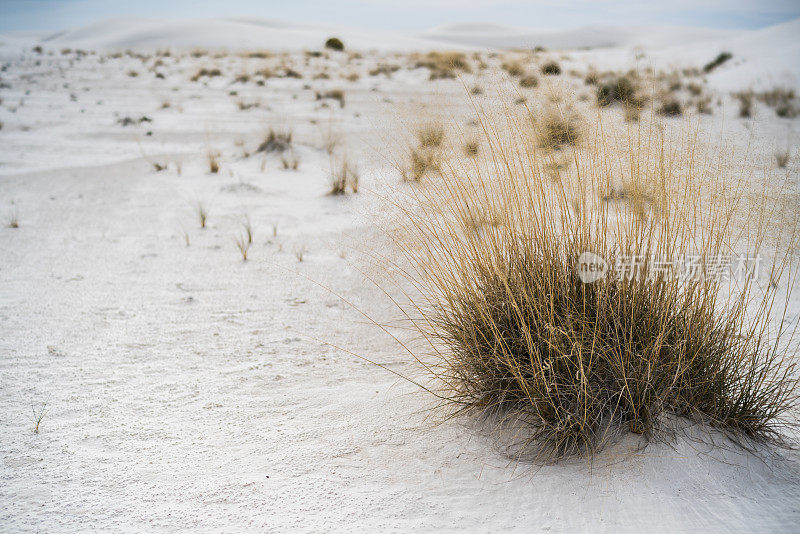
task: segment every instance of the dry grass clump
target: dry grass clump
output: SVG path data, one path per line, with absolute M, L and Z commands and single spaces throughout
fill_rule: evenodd
M 728 52 L 722 52 L 713 60 L 705 65 L 703 68 L 703 72 L 708 73 L 712 72 L 715 69 L 732 58 L 732 54 Z
M 345 92 L 340 89 L 335 89 L 327 91 L 321 93 L 319 92 L 316 93 L 316 100 L 328 99 L 332 99 L 338 101 L 342 109 L 345 105 Z
M 542 119 L 537 126 L 537 139 L 540 147 L 551 149 L 558 149 L 565 145 L 575 145 L 580 138 L 580 118 L 571 111 L 559 108 L 553 107 L 547 110 Z
M 455 78 L 457 71 L 468 73 L 472 70 L 465 54 L 460 52 L 442 52 L 434 51 L 422 56 L 416 56 L 415 68 L 426 68 L 430 70 L 429 80 Z
M 15 229 L 19 228 L 19 218 L 18 213 L 15 209 L 8 218 L 6 225 L 7 228 Z
M 440 122 L 429 122 L 418 128 L 415 133 L 418 141 L 421 148 L 438 148 L 442 146 L 445 136 L 445 130 L 443 124 Z
M 741 219 L 738 215 L 769 207 L 766 197 L 742 204 L 743 182 L 731 183 L 728 176 L 685 137 L 668 140 L 655 126 L 627 135 L 613 135 L 601 126 L 592 131 L 592 147 L 575 152 L 576 179 L 543 180 L 543 153 L 528 149 L 529 121 L 509 117 L 507 129 L 487 130 L 485 144 L 492 154 L 463 169 L 444 167 L 440 176 L 396 203 L 404 223 L 397 235 L 409 267 L 403 271 L 415 289 L 409 306 L 403 309 L 427 350 L 411 344 L 409 351 L 436 381 L 428 389 L 456 414 L 477 414 L 493 424 L 497 434 L 518 452 L 557 458 L 572 454 L 592 454 L 615 437 L 630 432 L 652 438 L 678 426 L 681 418 L 725 431 L 741 440 L 781 440 L 798 402 L 797 360 L 786 352 L 792 327 L 772 312 L 777 290 L 771 285 L 757 286 L 752 275 L 727 285 L 708 270 L 714 259 L 739 252 L 751 255 L 762 249 L 768 216 Z M 777 281 L 797 242 L 795 231 L 786 249 L 777 249 L 767 269 Z M 645 214 L 623 208 L 636 190 L 653 205 Z M 619 202 L 602 202 L 612 176 L 626 193 Z M 695 275 L 681 275 L 679 259 L 696 256 L 701 267 Z M 492 220 L 475 231 L 473 221 Z M 747 235 L 762 236 L 749 243 L 740 238 Z M 494 117 L 487 124 L 505 122 Z
M 207 68 L 201 68 L 191 77 L 191 81 L 195 82 L 200 80 L 200 78 L 207 77 L 207 78 L 218 77 L 222 75 L 221 69 L 216 68 L 209 69 Z
M 673 98 L 668 98 L 662 102 L 657 111 L 658 114 L 665 116 L 673 117 L 682 115 L 683 109 L 680 102 Z
M 293 134 L 292 130 L 283 130 L 274 128 L 270 128 L 268 133 L 257 149 L 257 152 L 263 152 L 267 153 L 274 152 L 283 152 L 292 147 L 292 142 Z
M 207 157 L 209 168 L 209 172 L 212 174 L 216 174 L 219 172 L 220 168 L 219 160 L 220 154 L 216 152 L 208 152 Z
M 510 76 L 515 77 L 522 76 L 525 72 L 525 68 L 520 60 L 510 60 L 502 63 L 501 68 L 507 72 Z
M 775 153 L 776 163 L 779 168 L 785 168 L 788 164 L 790 157 L 789 151 L 787 149 L 786 151 Z
M 630 76 L 621 76 L 612 79 L 599 85 L 596 91 L 596 97 L 598 105 L 602 107 L 610 105 L 616 102 L 623 103 L 635 103 L 637 100 L 636 94 L 637 88 Z
M 292 150 L 287 153 L 282 154 L 281 159 L 282 168 L 286 170 L 297 170 L 299 166 L 300 160 L 298 155 Z
M 541 70 L 542 74 L 547 75 L 561 75 L 561 67 L 556 61 L 550 61 L 541 66 Z
M 334 195 L 344 195 L 349 187 L 353 193 L 357 193 L 359 188 L 359 182 L 360 176 L 356 167 L 345 157 L 338 159 L 332 156 L 330 161 L 331 163 L 331 186 L 329 194 Z
M 752 116 L 754 99 L 754 93 L 751 89 L 747 91 L 742 91 L 733 93 L 734 98 L 739 102 L 739 117 L 744 118 L 748 118 Z
M 464 154 L 469 157 L 475 157 L 479 154 L 480 145 L 479 140 L 472 139 L 465 142 L 463 146 Z
M 387 78 L 391 78 L 392 74 L 400 70 L 400 66 L 395 64 L 382 63 L 369 70 L 368 74 L 371 76 L 385 75 Z
M 435 150 L 420 148 L 411 148 L 409 156 L 409 165 L 401 168 L 401 174 L 403 181 L 412 181 L 419 182 L 428 172 L 438 172 L 441 167 L 441 156 L 439 151 Z
M 794 100 L 796 95 L 793 89 L 781 87 L 777 87 L 773 89 L 754 94 L 755 98 L 766 105 L 775 109 L 777 116 L 785 118 L 795 118 L 798 114 L 798 110 L 794 105 Z
M 525 88 L 534 88 L 538 86 L 539 81 L 537 77 L 533 75 L 526 75 L 521 77 L 519 83 L 520 87 Z

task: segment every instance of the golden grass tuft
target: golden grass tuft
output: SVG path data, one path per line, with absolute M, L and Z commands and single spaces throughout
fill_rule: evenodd
M 423 345 L 404 345 L 434 380 L 426 389 L 451 408 L 450 415 L 474 414 L 493 424 L 498 436 L 518 452 L 553 459 L 573 454 L 592 454 L 619 435 L 631 432 L 650 439 L 677 427 L 682 419 L 722 430 L 745 444 L 748 440 L 782 442 L 798 401 L 798 370 L 791 338 L 793 327 L 775 302 L 783 272 L 796 273 L 797 224 L 788 229 L 773 207 L 767 194 L 752 195 L 749 184 L 722 171 L 725 167 L 689 133 L 672 137 L 655 123 L 612 131 L 609 125 L 587 125 L 585 146 L 571 152 L 571 172 L 563 171 L 556 180 L 544 178 L 551 153 L 530 143 L 532 127 L 528 113 L 518 117 L 508 110 L 503 117 L 486 117 L 483 143 L 489 154 L 462 167 L 450 160 L 436 177 L 395 202 L 402 224 L 395 235 L 406 265 L 401 271 L 413 289 L 403 310 Z M 751 258 L 763 253 L 770 284 L 762 284 L 751 270 L 738 280 L 713 278 L 714 260 L 742 253 Z M 682 259 L 697 258 L 699 271 L 681 272 Z

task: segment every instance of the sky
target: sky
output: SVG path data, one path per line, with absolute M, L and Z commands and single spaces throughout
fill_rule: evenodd
M 300 22 L 342 25 L 373 29 L 403 31 L 422 31 L 442 24 L 477 22 L 537 28 L 563 28 L 597 24 L 657 24 L 729 28 L 759 28 L 800 17 L 800 0 L 655 0 L 645 1 L 623 0 L 350 0 L 338 1 L 316 0 L 0 0 L 0 31 L 35 30 L 56 30 L 77 27 L 110 17 L 129 16 L 164 18 L 231 17 L 253 16 Z

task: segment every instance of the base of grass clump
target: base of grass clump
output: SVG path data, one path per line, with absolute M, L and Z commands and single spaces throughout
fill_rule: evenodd
M 664 259 L 695 258 L 702 266 L 733 250 L 754 253 L 765 242 L 741 243 L 739 235 L 770 235 L 762 231 L 770 216 L 741 217 L 741 213 L 758 213 L 758 205 L 742 205 L 741 194 L 713 165 L 697 165 L 698 150 L 669 145 L 654 126 L 647 136 L 626 138 L 624 146 L 606 147 L 608 133 L 597 127 L 589 138 L 597 141 L 573 155 L 574 179 L 547 180 L 544 175 L 548 150 L 528 147 L 529 123 L 524 120 L 502 135 L 495 131 L 483 143 L 492 152 L 467 170 L 443 168 L 437 178 L 413 193 L 413 208 L 403 202 L 404 236 L 414 236 L 402 248 L 413 267 L 404 272 L 422 296 L 405 311 L 431 352 L 412 352 L 440 387 L 431 389 L 456 414 L 478 414 L 500 424 L 497 429 L 513 428 L 514 441 L 552 458 L 596 452 L 613 437 L 627 432 L 653 438 L 678 418 L 717 428 L 742 438 L 780 442 L 798 398 L 796 362 L 786 352 L 790 335 L 779 314 L 774 323 L 775 284 L 759 287 L 751 276 L 731 284 L 707 275 L 686 278 L 664 268 Z M 622 170 L 625 190 L 647 191 L 648 210 L 627 210 L 608 200 L 609 176 Z M 776 281 L 795 244 L 774 251 Z M 476 230 L 474 220 L 492 220 Z M 636 263 L 625 268 L 626 258 Z

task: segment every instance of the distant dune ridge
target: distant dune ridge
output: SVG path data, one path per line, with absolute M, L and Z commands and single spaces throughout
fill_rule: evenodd
M 592 26 L 570 29 L 548 30 L 475 23 L 440 26 L 419 34 L 414 34 L 306 24 L 259 18 L 238 18 L 170 20 L 142 18 L 116 18 L 93 23 L 83 27 L 47 34 L 18 33 L 0 36 L 0 56 L 6 56 L 13 50 L 38 44 L 55 48 L 69 47 L 103 50 L 172 48 L 177 50 L 197 48 L 231 50 L 256 49 L 291 50 L 320 48 L 328 36 L 338 35 L 349 49 L 388 51 L 426 50 L 447 48 L 466 49 L 533 48 L 537 46 L 552 49 L 577 51 L 599 68 L 627 68 L 635 65 L 662 68 L 677 68 L 703 65 L 722 51 L 732 52 L 734 59 L 709 76 L 709 84 L 721 89 L 764 86 L 786 85 L 797 87 L 800 80 L 800 19 L 757 30 L 727 30 L 663 26 Z

